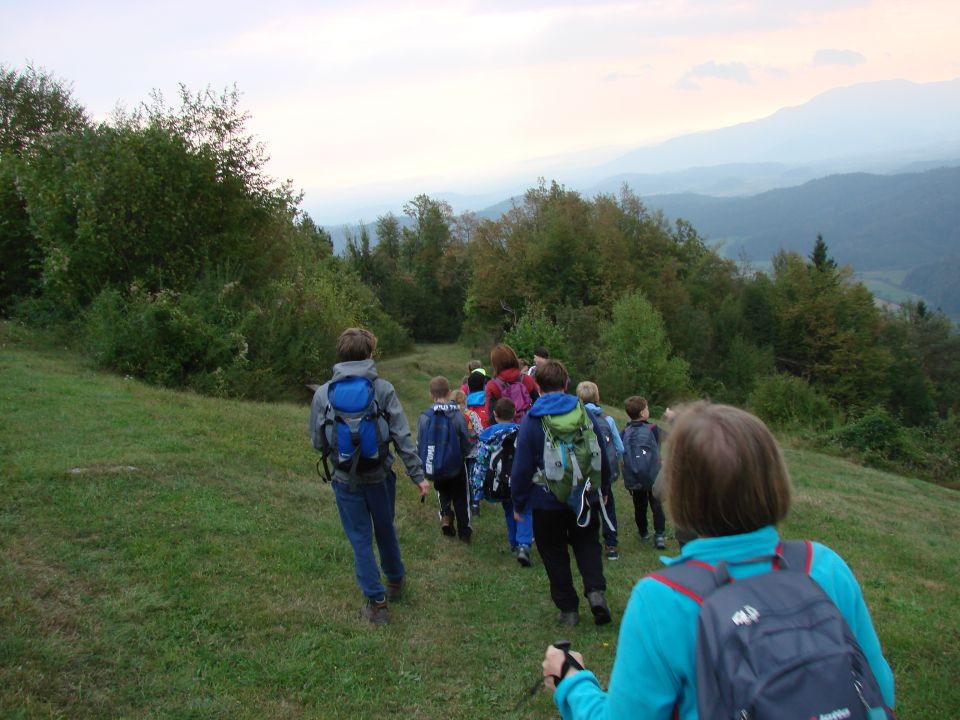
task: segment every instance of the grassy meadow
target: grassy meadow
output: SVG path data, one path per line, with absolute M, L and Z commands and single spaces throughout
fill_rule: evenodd
M 537 676 L 543 648 L 559 636 L 541 564 L 522 570 L 508 553 L 500 507 L 485 505 L 471 547 L 440 535 L 433 498 L 423 505 L 403 473 L 398 490 L 397 524 L 410 584 L 405 600 L 392 606 L 392 624 L 378 629 L 357 617 L 361 599 L 353 578 L 351 551 L 339 523 L 331 489 L 320 481 L 307 435 L 307 405 L 224 401 L 150 387 L 136 381 L 93 371 L 79 357 L 9 323 L 0 324 L 0 718 L 418 718 L 555 717 L 545 692 L 514 713 L 514 702 Z M 797 498 L 784 534 L 822 540 L 843 554 L 860 580 L 897 682 L 898 717 L 916 720 L 960 717 L 960 582 L 960 493 L 922 482 L 864 469 L 834 458 L 787 448 Z M 618 483 L 622 560 L 606 564 L 613 624 L 597 629 L 589 620 L 564 633 L 606 682 L 616 649 L 616 627 L 632 584 L 658 564 L 655 551 L 637 540 L 626 493 Z M 427 381 L 436 373 L 460 380 L 468 354 L 454 346 L 419 346 L 414 353 L 379 363 L 381 374 L 395 385 L 411 421 L 428 402 Z

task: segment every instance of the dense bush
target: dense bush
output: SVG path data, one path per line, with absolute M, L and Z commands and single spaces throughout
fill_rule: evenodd
M 834 413 L 828 400 L 817 392 L 808 382 L 801 378 L 779 373 L 758 379 L 747 403 L 751 410 L 771 425 L 781 428 L 796 428 L 801 427 L 824 428 L 832 423 Z
M 406 349 L 410 342 L 402 328 L 382 313 L 365 287 L 331 260 L 316 267 L 310 274 L 299 274 L 292 280 L 277 280 L 256 293 L 246 292 L 237 281 L 222 282 L 223 277 L 209 278 L 189 292 L 176 293 L 167 289 L 153 294 L 134 284 L 125 294 L 113 288 L 103 291 L 84 314 L 83 333 L 86 349 L 100 366 L 168 387 L 185 388 L 216 396 L 264 399 L 298 396 L 307 382 L 325 380 L 333 363 L 336 339 L 345 327 L 364 324 L 378 334 L 382 354 Z
M 861 457 L 870 464 L 882 466 L 889 461 L 914 464 L 918 462 L 920 458 L 906 429 L 883 407 L 875 407 L 865 412 L 837 430 L 834 435 L 835 440 L 841 447 L 856 450 Z

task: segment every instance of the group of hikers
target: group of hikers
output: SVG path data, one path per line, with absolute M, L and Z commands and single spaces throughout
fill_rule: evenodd
M 566 642 L 547 647 L 542 663 L 544 682 L 564 718 L 786 718 L 830 720 L 893 718 L 894 681 L 855 576 L 837 553 L 819 543 L 781 541 L 777 528 L 790 510 L 790 479 L 778 444 L 761 420 L 733 406 L 696 402 L 669 414 L 669 436 L 649 420 L 649 407 L 640 395 L 626 399 L 628 422 L 622 431 L 602 409 L 597 384 L 583 381 L 571 395 L 567 369 L 543 347 L 534 352 L 535 365 L 526 370 L 512 348 L 500 343 L 490 352 L 491 376 L 474 360 L 458 391 L 442 376 L 429 381 L 431 404 L 418 418 L 416 444 L 392 384 L 378 376 L 373 359 L 377 338 L 365 328 L 349 328 L 338 340 L 332 378 L 316 390 L 310 412 L 310 433 L 333 486 L 341 522 L 353 549 L 355 578 L 364 596 L 360 616 L 378 626 L 389 622 L 389 603 L 402 599 L 406 578 L 394 523 L 396 484 L 394 448 L 422 498 L 436 490 L 441 533 L 471 543 L 471 520 L 484 500 L 502 505 L 510 549 L 521 566 L 530 567 L 532 546 L 542 561 L 561 626 L 577 625 L 581 595 L 574 586 L 570 549 L 582 580 L 582 592 L 597 626 L 611 622 L 602 561 L 619 559 L 616 512 L 611 484 L 621 473 L 632 497 L 638 534 L 649 541 L 647 509 L 652 509 L 655 548 L 666 548 L 664 500 L 670 511 L 681 553 L 636 583 L 623 616 L 612 674 L 607 692 Z

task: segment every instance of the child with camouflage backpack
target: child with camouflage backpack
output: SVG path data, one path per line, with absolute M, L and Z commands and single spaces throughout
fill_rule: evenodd
M 610 491 L 610 469 L 606 456 L 601 430 L 576 397 L 564 393 L 569 379 L 565 366 L 556 360 L 547 360 L 538 371 L 537 378 L 542 394 L 534 404 L 519 431 L 511 477 L 511 492 L 517 519 L 525 510 L 532 508 L 534 538 L 550 582 L 551 599 L 559 610 L 558 623 L 572 626 L 579 623 L 579 597 L 573 585 L 569 555 L 572 550 L 583 581 L 584 592 L 597 625 L 608 624 L 612 618 L 605 597 L 606 582 L 604 575 L 598 531 L 602 510 L 597 493 L 607 495 Z M 601 513 L 591 513 L 591 505 L 600 507 Z
M 522 567 L 530 567 L 530 551 L 533 537 L 532 514 L 529 507 L 517 519 L 514 514 L 514 506 L 511 499 L 510 480 L 519 426 L 514 421 L 514 403 L 508 398 L 501 398 L 494 406 L 495 423 L 482 432 L 479 439 L 477 458 L 471 480 L 475 495 L 492 502 L 499 502 L 503 507 L 510 549 Z

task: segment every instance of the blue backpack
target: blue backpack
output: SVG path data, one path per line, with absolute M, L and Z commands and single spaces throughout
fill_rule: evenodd
M 329 384 L 326 390 L 326 399 L 318 432 L 326 481 L 332 480 L 327 458 L 335 456 L 334 464 L 337 469 L 346 473 L 353 482 L 359 475 L 382 469 L 389 454 L 388 435 L 381 429 L 381 420 L 388 420 L 388 414 L 377 404 L 374 383 L 366 377 L 348 377 Z
M 421 413 L 428 420 L 422 432 L 418 433 L 418 451 L 426 478 L 434 483 L 453 478 L 461 474 L 464 468 L 463 456 L 457 431 L 452 420 L 447 414 L 451 409 L 460 412 L 458 405 L 438 404 Z
M 699 718 L 728 718 L 741 720 L 822 720 L 886 720 L 894 716 L 884 704 L 880 687 L 856 639 L 836 605 L 809 573 L 813 550 L 810 542 L 785 542 L 771 559 L 773 570 L 732 582 L 725 561 L 714 567 L 696 561 L 675 565 L 649 575 L 700 604 L 696 646 L 696 687 Z M 767 558 L 755 558 L 744 562 L 753 563 Z
M 623 475 L 625 487 L 630 490 L 651 490 L 659 473 L 661 464 L 659 445 L 653 431 L 654 425 L 643 422 L 630 422 L 624 430 L 622 438 L 624 447 L 623 464 Z

